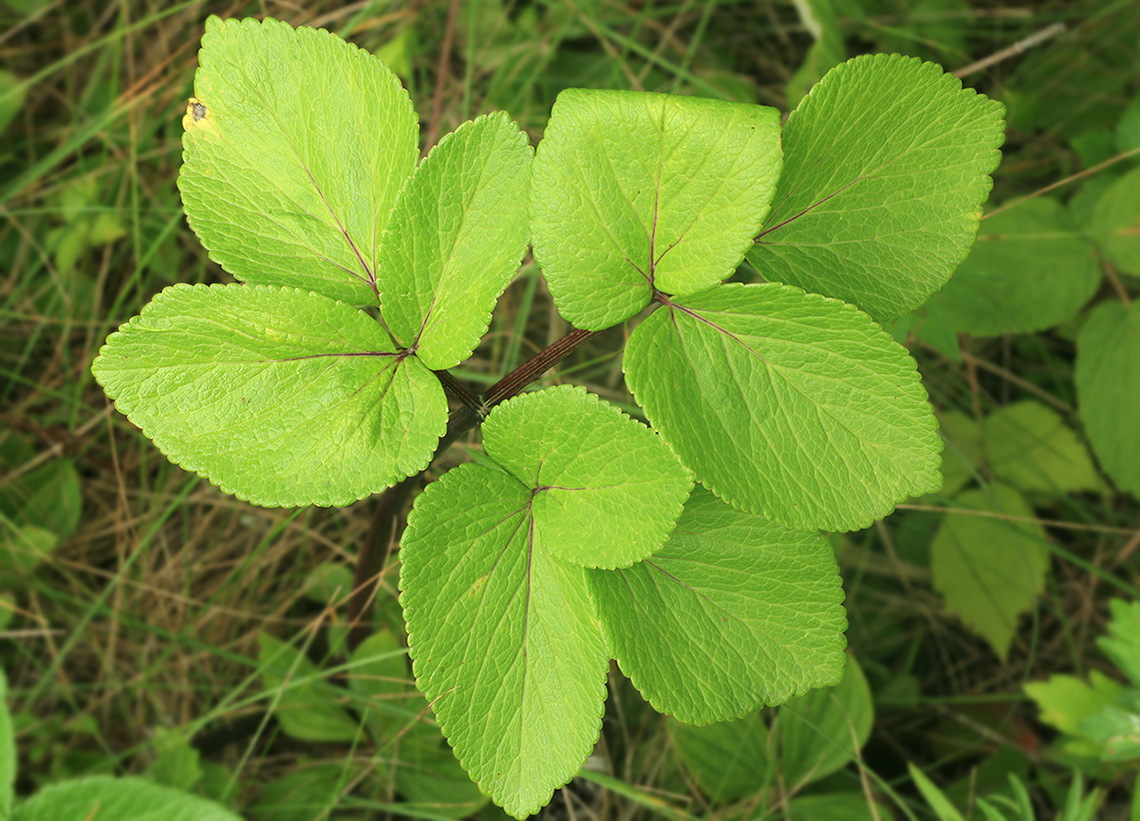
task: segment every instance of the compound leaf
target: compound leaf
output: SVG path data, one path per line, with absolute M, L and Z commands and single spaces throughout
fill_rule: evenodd
M 447 402 L 438 379 L 415 357 L 398 355 L 381 326 L 364 313 L 312 292 L 266 286 L 193 286 L 182 284 L 167 288 L 109 338 L 91 369 L 120 412 L 126 414 L 172 461 L 203 476 L 237 497 L 265 506 L 346 505 L 425 467 L 446 426 Z
M 1095 251 L 1080 235 L 1073 219 L 1061 204 L 1049 198 L 1036 198 L 983 221 L 977 243 L 948 284 L 928 303 L 927 310 L 944 314 L 954 329 L 980 336 L 1030 332 L 1048 328 L 1070 320 L 1095 293 L 1102 277 Z
M 532 152 L 525 134 L 502 112 L 465 123 L 433 148 L 398 197 L 378 258 L 383 275 L 379 285 L 386 323 L 402 347 L 415 347 L 417 355 L 434 371 L 452 367 L 469 357 L 489 323 L 490 313 L 526 251 L 528 226 L 527 202 Z
M 725 504 L 702 487 L 692 494 L 672 536 L 659 553 L 626 569 L 590 571 L 589 580 L 608 643 L 622 670 L 656 709 L 685 722 L 706 723 L 739 718 L 760 706 L 778 704 L 811 688 L 837 683 L 843 672 L 846 621 L 840 577 L 832 549 L 819 534 L 793 531 Z
M 834 68 L 805 96 L 784 127 L 785 164 L 771 212 L 748 259 L 766 280 L 783 282 L 853 303 L 880 321 L 897 317 L 922 303 L 945 283 L 970 249 L 992 182 L 989 175 L 998 164 L 1003 133 L 1003 106 L 973 92 L 935 64 L 893 54 L 860 56 Z
M 535 541 L 555 557 L 584 566 L 609 568 L 629 565 L 658 551 L 673 529 L 692 486 L 692 476 L 655 432 L 579 387 L 564 386 L 520 396 L 497 407 L 483 425 L 484 447 L 490 456 L 520 482 L 531 496 Z
M 631 334 L 623 365 L 630 388 L 652 422 L 702 484 L 732 504 L 797 529 L 848 530 L 863 527 L 891 511 L 897 501 L 938 488 L 941 441 L 913 359 L 877 325 L 855 307 L 780 284 L 730 284 L 675 301 L 650 316 Z
M 557 560 L 535 539 L 530 490 L 508 474 L 466 463 L 433 482 L 417 499 L 401 544 L 401 599 L 408 628 L 409 649 L 418 686 L 430 702 L 442 729 L 467 772 L 507 812 L 520 818 L 539 810 L 557 788 L 575 775 L 593 748 L 600 731 L 609 659 L 588 593 L 584 568 Z
M 1140 428 L 1136 423 L 1136 408 L 1140 407 L 1140 306 L 1109 302 L 1097 307 L 1090 315 L 1078 338 L 1075 377 L 1080 409 L 1086 432 L 1102 468 L 1121 489 L 1140 497 Z
M 997 477 L 1023 491 L 1062 495 L 1073 492 L 1098 490 L 1101 484 L 1086 448 L 1057 412 L 1034 400 L 1025 400 L 997 409 L 985 419 L 983 432 L 987 461 Z
M 189 221 L 214 260 L 235 277 L 254 283 L 299 286 L 346 302 L 377 304 L 377 247 L 401 186 L 414 169 L 418 154 L 418 124 L 410 100 L 398 79 L 376 58 L 323 29 L 297 28 L 273 19 L 222 20 L 215 16 L 207 20 L 195 81 L 195 94 L 184 117 L 183 163 L 178 182 Z
M 1018 491 L 1008 486 L 991 483 L 986 490 L 967 491 L 955 499 L 955 506 L 994 515 L 947 514 L 931 545 L 931 566 L 935 588 L 943 595 L 947 610 L 958 614 L 964 624 L 987 640 L 1004 662 L 1020 615 L 1030 609 L 1044 586 L 1048 560 L 1042 528 L 1033 520 L 1034 512 Z
M 560 92 L 535 160 L 531 200 L 531 233 L 535 256 L 542 267 L 561 314 L 581 329 L 600 330 L 629 318 L 648 304 L 654 287 L 669 294 L 687 295 L 714 285 L 734 272 L 767 214 L 781 166 L 778 111 L 771 108 L 708 99 L 639 92 L 571 89 Z

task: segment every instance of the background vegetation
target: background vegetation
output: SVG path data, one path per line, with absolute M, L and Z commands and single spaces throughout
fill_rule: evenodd
M 344 509 L 267 510 L 246 505 L 174 466 L 111 407 L 88 368 L 104 337 L 168 284 L 226 280 L 185 224 L 176 188 L 182 119 L 206 15 L 262 15 L 329 29 L 379 55 L 403 78 L 420 113 L 425 149 L 464 120 L 489 110 L 506 110 L 538 141 L 556 93 L 571 86 L 643 89 L 729 98 L 788 108 L 836 58 L 894 50 L 935 60 L 1009 107 L 1009 129 L 991 206 L 1044 192 L 1065 209 L 1065 227 L 1023 240 L 1001 269 L 1065 257 L 1042 240 L 1079 240 L 1096 226 L 1098 200 L 1135 165 L 1140 138 L 1140 9 L 1134 1 L 838 0 L 834 3 L 577 0 L 562 2 L 196 2 L 3 0 L 0 13 L 0 667 L 7 672 L 24 795 L 67 776 L 136 773 L 222 801 L 252 819 L 297 819 L 447 814 L 424 796 L 449 794 L 447 765 L 422 760 L 405 765 L 430 786 L 398 789 L 399 745 L 376 749 L 367 734 L 315 744 L 265 712 L 292 699 L 263 655 L 267 634 L 300 647 L 330 681 L 303 694 L 313 704 L 358 710 L 342 666 L 345 607 L 355 555 L 366 542 L 388 552 L 376 598 L 377 624 L 396 640 L 402 628 L 396 596 L 396 538 L 371 499 Z M 951 306 L 905 319 L 896 331 L 915 354 L 957 460 L 951 488 L 905 507 L 879 526 L 833 539 L 846 580 L 850 649 L 866 673 L 875 707 L 873 730 L 857 761 L 805 787 L 804 794 L 859 793 L 861 806 L 831 817 L 932 817 L 907 768 L 914 763 L 966 813 L 1016 773 L 1042 819 L 1062 804 L 1073 766 L 1098 786 L 1102 817 L 1129 817 L 1135 773 L 1128 754 L 1057 741 L 1066 706 L 1088 696 L 1078 689 L 1045 717 L 1023 687 L 1059 673 L 1125 680 L 1094 639 L 1106 633 L 1110 599 L 1140 595 L 1140 503 L 1091 468 L 1074 380 L 1075 341 L 1091 309 L 1101 302 L 1129 302 L 1138 285 L 1128 264 L 1095 244 L 1049 276 L 1091 278 L 1088 293 L 1018 334 L 977 328 Z M 788 806 L 761 793 L 762 779 L 720 794 L 679 751 L 677 727 L 647 708 L 615 666 L 602 741 L 585 774 L 557 796 L 548 811 L 605 818 L 776 815 Z M 1044 546 L 1049 560 L 1039 595 L 1002 644 L 932 582 L 931 546 L 947 534 L 994 551 L 1026 537 Z M 568 330 L 529 261 L 507 291 L 473 363 L 457 376 L 487 386 Z M 1074 432 L 1061 467 L 1032 469 L 1035 480 L 1004 467 L 980 423 L 1002 409 L 1032 398 Z M 620 372 L 621 328 L 597 337 L 544 381 L 580 383 L 633 413 Z M 1029 536 L 980 515 L 953 493 L 970 482 L 985 488 L 996 476 L 1029 494 Z M 1058 23 L 1045 42 L 979 68 L 972 65 Z M 480 453 L 474 436 L 437 460 L 432 474 Z M 1135 226 L 1140 205 L 1134 195 L 1120 219 Z M 1023 293 L 1018 302 L 1032 318 L 1044 310 Z M 981 520 L 998 523 L 988 533 L 967 530 Z M 1042 440 L 1052 448 L 1069 434 L 1058 431 Z M 806 25 L 800 11 L 811 6 L 818 25 Z M 733 741 L 729 758 L 748 758 Z

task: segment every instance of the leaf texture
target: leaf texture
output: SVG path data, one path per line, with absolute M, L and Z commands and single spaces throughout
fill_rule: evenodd
M 931 568 L 935 587 L 944 597 L 946 608 L 960 617 L 964 624 L 986 639 L 1003 662 L 1016 630 L 1018 617 L 1033 607 L 1037 594 L 1044 589 L 1048 560 L 1042 527 L 1035 522 L 1032 508 L 1015 489 L 992 482 L 985 490 L 967 491 L 956 498 L 953 506 L 997 514 L 997 517 L 947 514 L 931 545 Z
M 653 287 L 673 295 L 687 295 L 716 284 L 734 271 L 767 214 L 781 166 L 778 111 L 771 108 L 707 99 L 640 92 L 569 89 L 560 93 L 536 157 L 531 199 L 531 233 L 535 257 L 541 265 L 560 313 L 576 327 L 598 331 L 627 319 L 649 304 Z
M 849 530 L 864 527 L 893 509 L 895 502 L 936 489 L 940 483 L 938 455 L 942 444 L 913 359 L 876 324 L 852 306 L 779 284 L 723 285 L 673 303 L 654 313 L 635 330 L 628 343 L 623 365 L 630 388 L 652 423 L 704 485 L 733 505 L 797 529 Z
M 222 20 L 213 15 L 207 22 L 195 80 L 195 95 L 184 118 L 183 163 L 178 182 L 189 221 L 214 260 L 236 278 L 255 283 L 300 287 L 352 303 L 377 305 L 377 248 L 399 191 L 418 159 L 418 123 L 409 98 L 398 79 L 378 59 L 322 29 L 292 26 L 273 19 Z
M 698 488 L 689 500 L 675 531 L 661 551 L 628 569 L 590 571 L 589 579 L 607 641 L 623 671 L 655 709 L 685 722 L 701 724 L 738 718 L 761 706 L 779 704 L 812 688 L 838 683 L 843 672 L 846 621 L 840 577 L 831 546 L 819 534 L 793 531 L 725 504 L 704 488 Z
M 516 397 L 495 409 L 483 426 L 484 445 L 488 454 L 531 493 L 535 540 L 555 557 L 588 567 L 625 567 L 652 554 L 662 546 L 677 521 L 693 483 L 691 474 L 656 433 L 580 387 L 563 386 Z
M 399 356 L 381 326 L 364 313 L 312 292 L 266 286 L 177 285 L 167 288 L 109 338 L 91 369 L 119 410 L 145 432 L 172 461 L 209 479 L 227 492 L 263 506 L 347 505 L 425 467 L 446 426 L 447 402 L 438 379 L 414 356 Z
M 435 371 L 451 368 L 468 358 L 486 329 L 496 301 L 509 282 L 527 248 L 528 230 L 527 198 L 533 152 L 524 133 L 502 112 L 467 122 L 441 140 L 426 157 L 399 196 L 379 254 L 381 277 L 379 286 L 386 322 L 401 346 L 414 349 L 422 361 Z
M 608 660 L 599 625 L 593 616 L 583 568 L 556 560 L 535 538 L 530 491 L 510 475 L 467 463 L 445 474 L 418 496 L 401 544 L 401 599 L 408 627 L 409 649 L 418 686 L 431 703 L 443 731 L 467 772 L 507 812 L 520 818 L 536 811 L 581 768 L 600 734 Z
M 853 303 L 880 321 L 897 317 L 919 305 L 944 284 L 971 248 L 1003 139 L 1003 106 L 967 88 L 937 65 L 898 55 L 861 56 L 835 67 L 805 96 L 784 126 L 785 165 L 771 211 L 748 259 L 767 281 L 778 281 Z
M 1093 309 L 1078 338 L 1075 378 L 1080 409 L 1086 432 L 1102 468 L 1121 489 L 1140 497 L 1140 428 L 1136 423 L 1136 409 L 1140 407 L 1140 308 L 1135 302 L 1130 306 L 1110 301 Z

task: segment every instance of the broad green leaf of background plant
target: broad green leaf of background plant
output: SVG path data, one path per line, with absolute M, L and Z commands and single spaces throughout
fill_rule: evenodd
M 283 731 L 291 737 L 301 741 L 329 742 L 334 741 L 353 741 L 360 733 L 357 722 L 351 718 L 337 702 L 337 690 L 322 679 L 319 669 L 305 656 L 304 652 L 274 638 L 265 632 L 259 636 L 259 660 L 265 690 L 273 694 L 280 690 L 273 709 Z
M 937 492 L 944 496 L 953 496 L 977 475 L 983 452 L 983 431 L 981 426 L 963 412 L 952 409 L 937 414 L 941 435 L 946 445 L 942 455 L 941 469 L 943 478 L 942 486 Z
M 974 516 L 967 513 L 947 513 L 931 545 L 931 566 L 934 586 L 943 596 L 947 610 L 957 614 L 965 625 L 987 640 L 1003 662 L 1016 629 L 1019 616 L 1033 607 L 1037 594 L 1043 590 L 1048 563 L 1042 527 L 1034 521 L 1011 521 L 999 517 L 1034 518 L 1033 510 L 1017 490 L 993 482 L 984 490 L 967 491 L 955 499 L 954 506 L 999 516 Z
M 873 709 L 869 688 L 861 669 L 854 658 L 848 658 L 842 681 L 836 686 L 813 691 L 781 706 L 774 730 L 770 730 L 760 711 L 740 720 L 701 726 L 692 726 L 672 721 L 674 746 L 679 756 L 702 789 L 715 801 L 725 802 L 739 800 L 757 794 L 768 782 L 775 784 L 771 756 L 777 754 L 785 790 L 794 791 L 843 767 L 855 754 L 854 742 L 861 748 L 869 736 L 873 720 Z M 775 740 L 769 737 L 771 731 L 776 733 Z
M 997 409 L 986 418 L 983 425 L 984 445 L 988 464 L 998 478 L 1025 492 L 1038 492 L 1059 496 L 1069 493 L 1098 490 L 1101 484 L 1087 449 L 1056 411 L 1035 400 L 1025 400 Z
M 623 364 L 629 387 L 655 427 L 702 483 L 727 502 L 796 529 L 849 530 L 864 527 L 893 509 L 895 502 L 936 489 L 940 482 L 938 454 L 942 444 L 912 357 L 856 307 L 775 283 L 720 286 L 663 307 L 638 326 L 628 343 Z
M 1094 248 L 1081 237 L 1074 220 L 1060 203 L 1050 198 L 1036 198 L 982 221 L 977 243 L 948 284 L 928 304 L 927 311 L 943 313 L 955 329 L 981 337 L 1041 330 L 1069 321 L 1095 293 L 1101 280 L 1100 266 Z
M 183 163 L 178 181 L 189 222 L 214 260 L 232 275 L 247 282 L 300 287 L 352 303 L 377 304 L 377 248 L 399 191 L 418 159 L 418 123 L 408 95 L 398 80 L 378 59 L 322 29 L 297 28 L 273 19 L 222 20 L 213 15 L 207 20 L 195 81 L 195 95 L 184 118 Z
M 836 683 L 843 673 L 846 619 L 840 576 L 830 544 L 817 533 L 797 532 L 729 506 L 701 487 L 692 494 L 672 536 L 659 553 L 626 569 L 590 571 L 589 581 L 609 647 L 623 670 L 654 708 L 685 722 L 705 723 L 735 719 L 761 706 L 778 704 L 811 688 Z
M 758 712 L 736 721 L 719 723 L 706 726 L 697 726 L 670 721 L 676 753 L 702 790 L 714 802 L 731 802 L 754 795 L 767 784 L 775 782 L 768 753 L 769 745 L 769 729 L 762 714 Z
M 242 821 L 241 817 L 220 805 L 202 798 L 137 777 L 115 778 L 107 775 L 68 780 L 47 786 L 17 808 L 11 821 L 62 821 L 66 819 L 113 819 L 117 821 Z
M 815 40 L 807 52 L 802 63 L 785 86 L 786 101 L 789 108 L 796 106 L 814 85 L 833 67 L 846 59 L 846 50 L 842 32 L 839 27 L 836 11 L 831 0 L 792 0 L 801 22 Z
M 187 470 L 194 470 L 237 497 L 265 506 L 347 505 L 424 468 L 446 426 L 446 399 L 438 379 L 415 356 L 398 356 L 382 327 L 364 313 L 320 295 L 289 288 L 258 286 L 192 286 L 181 284 L 165 289 L 107 341 L 91 369 L 118 409 L 149 436 L 166 456 Z
M 733 273 L 767 214 L 781 166 L 779 112 L 772 108 L 700 98 L 624 91 L 569 89 L 560 93 L 536 156 L 531 195 L 531 242 L 561 315 L 580 329 L 601 330 L 627 319 L 649 304 L 654 287 L 669 294 L 684 296 L 712 286 Z
M 16 746 L 12 720 L 7 700 L 7 681 L 4 671 L 0 668 L 0 817 L 9 818 L 13 805 L 15 781 L 18 771 Z
M 403 348 L 415 347 L 417 356 L 432 370 L 449 369 L 469 357 L 488 325 L 493 306 L 518 267 L 527 246 L 528 228 L 527 198 L 533 152 L 524 133 L 502 112 L 465 123 L 435 145 L 398 197 L 378 257 L 383 276 L 378 284 L 386 323 Z
M 785 162 L 772 210 L 747 257 L 764 279 L 786 283 L 853 303 L 880 321 L 897 317 L 919 305 L 943 285 L 970 250 L 992 181 L 989 176 L 999 162 L 1003 131 L 1002 106 L 970 90 L 935 64 L 895 55 L 860 56 L 834 68 L 804 98 L 783 127 Z
M 843 767 L 853 759 L 869 738 L 874 720 L 874 710 L 870 689 L 860 665 L 853 656 L 847 658 L 846 670 L 839 684 L 831 688 L 814 690 L 785 704 L 779 711 L 780 747 L 780 761 L 785 785 L 790 790 L 807 783 L 820 780 Z
M 626 567 L 658 551 L 674 527 L 693 484 L 691 475 L 656 433 L 580 387 L 563 386 L 519 396 L 497 407 L 482 426 L 485 451 L 530 493 L 534 542 L 557 558 L 590 568 Z
M 533 536 L 534 520 L 530 513 L 531 490 L 512 476 L 473 464 L 460 465 L 430 485 L 416 500 L 401 546 L 401 594 L 417 686 L 430 701 L 442 729 L 463 766 L 496 803 L 519 819 L 536 811 L 548 801 L 553 791 L 575 775 L 593 748 L 600 730 L 609 660 L 588 593 L 584 568 L 558 560 Z
M 1079 735 L 1081 722 L 1115 703 L 1123 691 L 1122 686 L 1098 671 L 1092 670 L 1088 683 L 1076 677 L 1068 675 L 1051 675 L 1047 681 L 1029 682 L 1023 688 L 1038 706 L 1041 720 L 1066 734 Z
M 1140 497 L 1140 426 L 1136 422 L 1136 409 L 1140 407 L 1140 307 L 1134 302 L 1130 307 L 1117 302 L 1107 302 L 1093 310 L 1078 337 L 1075 378 L 1080 412 L 1087 435 L 1101 467 L 1122 490 Z
M 1112 618 L 1108 625 L 1108 634 L 1097 639 L 1097 644 L 1135 686 L 1140 687 L 1140 602 L 1133 601 L 1111 600 L 1110 607 Z
M 397 637 L 389 629 L 381 629 L 373 633 L 353 650 L 348 678 L 349 689 L 363 701 L 356 705 L 357 712 L 364 716 L 378 748 L 383 748 L 384 744 L 415 716 L 408 715 L 402 701 L 411 683 L 405 651 Z
M 1100 197 L 1094 210 L 1090 230 L 1091 237 L 1099 244 L 1109 261 L 1125 273 L 1140 276 L 1140 168 L 1136 168 L 1115 181 Z

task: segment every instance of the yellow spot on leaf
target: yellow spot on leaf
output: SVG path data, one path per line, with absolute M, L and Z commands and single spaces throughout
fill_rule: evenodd
M 196 131 L 212 136 L 217 136 L 218 132 L 214 119 L 207 105 L 197 98 L 191 97 L 188 101 L 182 123 L 184 128 L 187 132 Z

